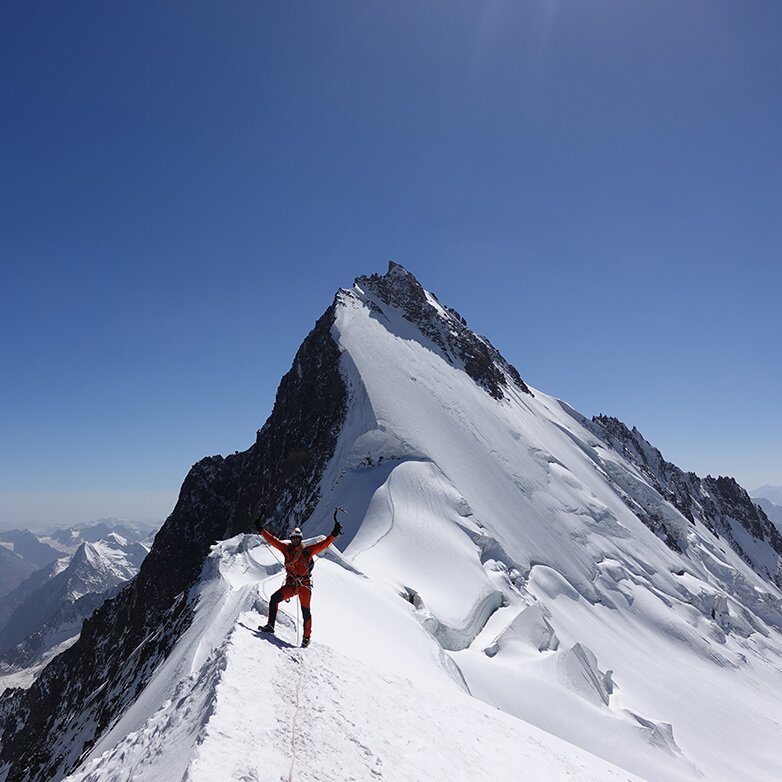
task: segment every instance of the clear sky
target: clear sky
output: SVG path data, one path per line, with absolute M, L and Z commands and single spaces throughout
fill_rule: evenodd
M 361 273 L 384 272 L 389 258 L 400 262 L 493 341 L 530 384 L 567 400 L 585 414 L 610 413 L 637 427 L 671 460 L 700 474 L 732 474 L 747 486 L 782 483 L 780 316 L 782 234 L 782 3 L 708 0 L 474 0 L 318 2 L 18 2 L 0 7 L 0 331 L 0 526 L 81 520 L 103 515 L 148 519 L 168 515 L 187 468 L 204 455 L 245 449 L 271 410 L 276 386 L 305 335 L 339 288 Z

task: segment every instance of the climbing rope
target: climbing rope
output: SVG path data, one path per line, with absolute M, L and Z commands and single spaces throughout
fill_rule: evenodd
M 303 661 L 299 656 L 298 661 L 299 669 L 296 684 L 294 705 L 294 709 L 291 726 L 291 763 L 288 778 L 288 782 L 294 782 L 294 772 L 296 760 L 296 724 L 299 710 L 301 681 L 303 674 L 302 669 Z

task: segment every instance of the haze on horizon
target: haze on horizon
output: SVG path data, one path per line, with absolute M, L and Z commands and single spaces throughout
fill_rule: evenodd
M 733 475 L 747 488 L 782 484 L 778 299 L 782 274 L 778 205 L 782 200 L 781 6 L 777 3 L 688 5 L 600 0 L 587 4 L 486 2 L 356 3 L 212 4 L 111 6 L 95 2 L 46 9 L 7 3 L 0 12 L 0 93 L 6 121 L 0 125 L 0 253 L 6 273 L 0 319 L 0 527 L 69 523 L 110 516 L 159 522 L 170 513 L 188 467 L 203 456 L 246 449 L 271 410 L 277 385 L 307 332 L 340 288 L 396 259 L 493 342 L 531 385 L 562 398 L 586 415 L 605 413 L 637 427 L 669 460 L 700 475 Z

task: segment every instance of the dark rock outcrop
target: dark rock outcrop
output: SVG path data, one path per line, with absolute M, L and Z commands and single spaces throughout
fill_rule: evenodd
M 663 458 L 661 453 L 646 440 L 635 427 L 631 430 L 618 419 L 603 415 L 593 417 L 591 430 L 619 453 L 634 463 L 657 492 L 670 503 L 691 523 L 698 520 L 714 534 L 727 542 L 748 565 L 765 578 L 782 587 L 782 535 L 762 510 L 732 477 L 700 478 L 694 473 L 686 472 Z M 662 519 L 648 518 L 642 513 L 638 513 L 640 518 L 673 549 L 681 551 L 680 540 L 670 533 Z M 756 546 L 769 550 L 769 556 L 758 557 Z M 751 543 L 747 543 L 737 531 L 745 529 Z

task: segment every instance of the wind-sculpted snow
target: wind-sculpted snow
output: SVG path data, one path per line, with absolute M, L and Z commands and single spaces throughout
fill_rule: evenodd
M 396 466 L 373 495 L 360 529 L 345 552 L 347 557 L 374 579 L 387 583 L 397 592 L 408 595 L 417 608 L 421 620 L 445 649 L 455 650 L 467 647 L 491 614 L 504 603 L 504 598 L 487 575 L 480 558 L 480 551 L 461 525 L 471 523 L 462 517 L 463 500 L 434 465 L 428 462 L 404 461 Z
M 304 653 L 295 648 L 297 621 L 290 613 L 295 607 L 282 607 L 277 638 L 262 637 L 257 629 L 265 616 L 265 597 L 279 584 L 279 564 L 267 547 L 257 545 L 258 539 L 237 537 L 218 546 L 205 570 L 193 624 L 137 703 L 91 753 L 78 772 L 68 777 L 66 782 L 158 782 L 165 779 L 204 782 L 218 780 L 328 782 L 368 780 L 451 782 L 455 779 L 487 779 L 514 782 L 522 775 L 529 779 L 632 780 L 636 778 L 540 730 L 487 707 L 453 686 L 437 655 L 419 653 L 422 648 L 437 649 L 434 641 L 410 615 L 409 603 L 392 598 L 361 575 L 328 559 L 319 563 L 318 611 L 328 616 L 329 633 Z M 363 610 L 362 603 L 400 635 L 396 644 L 403 656 L 392 665 L 377 649 L 386 639 L 372 633 L 370 649 L 354 645 L 349 636 Z M 341 604 L 341 584 L 353 592 L 353 601 Z

